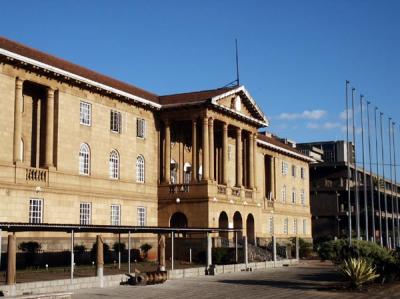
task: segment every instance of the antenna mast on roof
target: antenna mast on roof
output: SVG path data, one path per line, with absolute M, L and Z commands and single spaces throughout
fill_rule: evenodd
M 237 38 L 235 38 L 235 42 L 236 56 L 236 81 L 238 87 L 240 85 L 239 74 L 239 64 L 238 47 Z

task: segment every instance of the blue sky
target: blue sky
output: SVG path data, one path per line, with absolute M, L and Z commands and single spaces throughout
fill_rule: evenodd
M 4 36 L 69 60 L 159 94 L 165 94 L 220 87 L 235 79 L 234 48 L 234 39 L 238 37 L 239 43 L 241 83 L 245 85 L 271 121 L 270 131 L 299 142 L 344 138 L 344 120 L 339 116 L 344 109 L 344 83 L 347 79 L 375 105 L 398 121 L 400 75 L 400 1 L 343 0 L 265 1 L 148 1 L 43 1 L 6 1 L 2 3 L 2 16 L 0 20 L 0 34 Z

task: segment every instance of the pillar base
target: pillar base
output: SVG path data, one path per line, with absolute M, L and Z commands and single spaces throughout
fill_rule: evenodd
M 216 275 L 217 272 L 216 269 L 215 265 L 211 265 L 205 270 L 205 274 L 208 275 Z

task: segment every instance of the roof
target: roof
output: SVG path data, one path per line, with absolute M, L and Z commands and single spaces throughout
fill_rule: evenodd
M 207 100 L 211 100 L 213 97 L 221 95 L 227 92 L 236 88 L 236 87 L 227 87 L 209 90 L 198 91 L 192 92 L 174 94 L 168 95 L 164 95 L 159 97 L 159 103 L 163 105 L 178 104 L 198 102 L 206 101 Z
M 293 155 L 301 159 L 311 162 L 315 160 L 305 155 L 301 152 L 295 148 L 281 141 L 275 136 L 271 135 L 271 136 L 264 135 L 266 134 L 259 133 L 257 137 L 257 139 L 261 141 L 263 145 L 264 144 L 271 145 L 275 148 L 281 149 L 285 152 Z
M 0 48 L 29 58 L 49 65 L 63 70 L 106 85 L 151 101 L 155 103 L 159 103 L 159 97 L 155 94 L 144 90 L 135 86 L 115 79 L 81 66 L 67 61 L 52 55 L 40 51 L 22 44 L 0 36 Z

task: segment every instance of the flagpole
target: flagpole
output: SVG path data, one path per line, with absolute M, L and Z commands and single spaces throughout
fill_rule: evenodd
M 369 105 L 371 104 L 368 100 L 367 103 L 367 117 L 368 137 L 368 150 L 369 162 L 370 182 L 370 191 L 371 201 L 372 229 L 372 241 L 375 242 L 376 233 L 375 218 L 375 206 L 374 199 L 375 201 L 374 194 L 374 185 L 372 171 L 371 147 L 371 141 L 370 124 L 370 120 Z
M 384 113 L 380 112 L 380 125 L 381 141 L 381 145 L 382 163 L 383 191 L 384 199 L 385 219 L 385 244 L 387 248 L 389 245 L 389 233 L 388 222 L 387 211 L 388 213 L 387 204 L 387 197 L 386 188 L 385 169 L 384 151 L 383 138 L 383 131 L 382 118 L 383 114 Z
M 360 216 L 358 186 L 358 178 L 357 161 L 356 154 L 355 152 L 354 159 L 354 164 L 355 184 L 355 198 L 356 212 L 355 210 L 356 216 L 356 230 L 357 240 L 360 240 Z M 355 89 L 353 86 L 352 91 L 352 119 L 353 131 L 352 129 L 353 137 L 353 141 L 355 150 L 356 152 L 356 148 L 355 127 L 355 118 L 354 99 L 354 95 Z
M 352 241 L 352 222 L 351 201 L 351 183 L 350 185 L 351 176 L 350 165 L 353 154 L 353 152 L 352 145 L 350 145 L 349 140 L 349 113 L 348 92 L 348 88 L 349 82 L 350 81 L 346 80 L 345 96 L 346 100 L 346 138 L 347 160 L 347 183 L 348 205 L 348 230 L 349 244 L 351 247 Z
M 360 95 L 360 102 L 361 118 L 362 148 L 362 157 L 363 177 L 363 191 L 364 203 L 365 231 L 365 240 L 368 241 L 369 239 L 369 230 L 368 213 L 367 192 L 367 186 L 365 168 L 365 160 L 364 139 L 364 131 L 363 110 L 363 95 Z
M 397 174 L 396 155 L 395 136 L 395 122 L 393 122 L 392 125 L 392 136 L 393 142 L 392 140 L 393 148 L 393 154 L 394 162 L 393 160 L 394 175 L 395 195 L 395 200 L 397 229 L 397 246 L 400 246 L 400 242 L 399 221 L 399 210 L 398 197 Z
M 394 212 L 394 208 L 393 187 L 393 177 L 392 156 L 392 136 L 391 132 L 392 126 L 392 119 L 390 116 L 388 119 L 388 129 L 389 149 L 389 154 L 390 184 L 390 192 L 391 204 L 392 224 L 392 237 L 390 245 L 392 245 L 389 247 L 394 248 L 395 246 L 396 241 L 395 232 L 395 227 Z
M 376 164 L 377 184 L 378 205 L 379 219 L 378 223 L 379 225 L 379 242 L 381 246 L 383 246 L 382 229 L 382 217 L 381 200 L 380 187 L 379 166 L 379 162 L 378 141 L 378 135 L 377 116 L 377 112 L 378 108 L 376 107 L 375 106 L 374 115 L 375 136 L 375 144 Z

